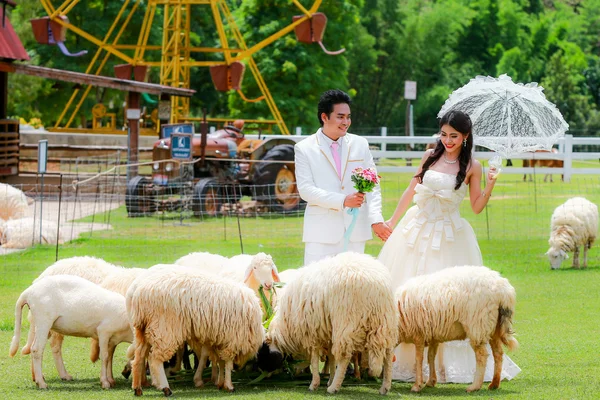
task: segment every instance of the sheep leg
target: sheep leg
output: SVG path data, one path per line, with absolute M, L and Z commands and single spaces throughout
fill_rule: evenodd
M 99 358 L 100 349 L 99 344 L 97 339 L 93 338 L 91 338 L 90 349 L 90 359 L 92 363 L 95 363 Z
M 224 365 L 224 386 L 223 384 L 224 389 L 228 391 L 229 392 L 234 392 L 234 387 L 232 383 L 231 375 L 233 368 L 233 360 L 228 360 L 223 363 Z
M 391 349 L 387 349 L 386 354 L 384 359 L 383 372 L 383 381 L 379 393 L 383 395 L 387 394 L 391 389 L 392 376 L 393 354 L 393 348 L 389 348 Z
M 64 335 L 54 332 L 52 332 L 49 339 L 53 357 L 55 364 L 57 370 L 61 379 L 64 380 L 69 381 L 73 379 L 71 375 L 68 374 L 65 368 L 64 363 L 62 356 L 62 344 L 64 339 Z
M 31 312 L 29 312 L 27 317 L 30 325 L 30 328 L 28 334 L 27 341 L 26 345 L 22 348 L 21 353 L 21 354 L 25 355 L 30 354 L 32 345 L 35 337 L 35 326 Z M 52 335 L 52 330 L 51 333 Z
M 579 247 L 575 247 L 574 251 L 573 260 L 573 267 L 578 269 L 580 268 L 579 257 Z
M 369 362 L 368 359 L 368 351 L 366 348 L 362 353 L 360 357 L 360 372 L 361 378 L 367 379 L 368 377 Z
M 329 377 L 327 385 L 328 387 L 331 386 L 334 379 L 335 373 L 336 364 L 335 361 L 336 361 L 335 357 L 331 354 L 330 353 L 327 357 L 328 366 L 329 370 Z
M 335 357 L 336 362 L 335 365 L 335 374 L 332 382 L 329 386 L 327 390 L 328 393 L 333 394 L 338 392 L 344 380 L 348 365 L 350 363 L 351 355 L 349 356 L 341 356 Z
M 210 355 L 211 365 L 211 381 L 216 385 L 218 384 L 219 376 L 219 371 L 218 360 L 216 356 L 217 355 L 212 354 Z
M 503 360 L 503 352 L 501 338 L 496 336 L 492 338 L 490 344 L 494 360 L 494 372 L 492 380 L 488 387 L 491 390 L 499 388 L 501 379 L 502 366 Z
M 589 242 L 583 246 L 583 268 L 587 268 L 587 253 L 590 246 Z
M 429 343 L 428 351 L 428 355 L 429 377 L 426 386 L 431 387 L 435 387 L 437 380 L 437 376 L 435 362 L 437 352 L 439 343 L 433 341 Z
M 110 384 L 111 384 L 111 388 L 115 386 L 116 382 L 113 375 L 113 364 L 114 354 L 116 347 L 117 346 L 109 342 L 108 352 L 107 375 L 107 379 Z
M 361 378 L 361 372 L 360 359 L 361 353 L 356 351 L 353 355 L 354 373 L 354 378 L 358 379 L 359 381 Z
M 313 349 L 311 352 L 311 362 L 310 367 L 312 375 L 312 379 L 309 388 L 310 391 L 316 391 L 320 384 L 319 365 L 319 355 L 317 350 Z
M 439 372 L 439 377 L 438 382 L 446 383 L 446 367 L 444 361 L 444 343 L 440 343 L 437 350 L 437 358 L 436 356 L 437 363 L 437 367 L 436 371 Z
M 200 354 L 200 359 L 198 364 L 194 375 L 193 380 L 195 387 L 199 388 L 204 386 L 204 382 L 202 377 L 204 369 L 206 366 L 206 362 L 209 355 L 209 350 L 206 346 L 202 346 L 199 352 Z M 198 354 L 197 345 L 190 343 L 192 350 Z
M 132 388 L 136 396 L 142 396 L 142 386 L 145 381 L 147 384 L 145 362 L 149 350 L 149 346 L 145 338 L 142 330 L 136 327 L 135 330 L 135 351 L 133 360 L 131 364 L 132 372 Z
M 148 357 L 149 366 L 153 379 L 153 383 L 157 389 L 162 390 L 166 398 L 172 394 L 172 392 L 170 389 L 164 368 L 163 364 L 164 360 L 160 357 L 159 358 L 157 354 L 154 350 L 157 348 L 153 348 Z
M 109 353 L 108 347 L 109 345 L 109 338 L 107 334 L 99 330 L 98 335 L 98 341 L 100 348 L 100 355 L 102 362 L 100 379 L 102 389 L 108 389 L 112 387 L 107 377 L 108 373 L 107 374 Z
M 36 332 L 32 347 L 31 348 L 31 354 L 33 365 L 33 377 L 39 389 L 48 389 L 42 373 L 42 368 L 43 354 L 49 334 L 51 328 L 50 324 L 45 324 L 46 321 L 41 321 L 37 318 L 36 323 Z
M 421 390 L 423 383 L 423 372 L 422 370 L 423 366 L 423 362 L 424 342 L 420 341 L 415 343 L 415 382 L 411 388 L 411 392 L 418 392 Z
M 471 392 L 476 391 L 480 389 L 483 383 L 485 370 L 488 357 L 488 353 L 486 349 L 485 345 L 481 344 L 477 345 L 471 342 L 472 347 L 475 352 L 476 360 L 476 369 L 473 381 L 471 385 L 467 387 L 467 392 Z
M 325 361 L 322 372 L 321 373 L 325 375 L 329 375 L 330 373 L 330 361 L 329 356 L 325 356 Z
M 218 373 L 217 386 L 219 389 L 223 388 L 225 380 L 225 361 L 219 359 L 218 364 Z

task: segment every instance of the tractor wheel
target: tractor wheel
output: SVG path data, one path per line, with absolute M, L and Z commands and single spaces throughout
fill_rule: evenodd
M 214 178 L 202 178 L 195 184 L 192 202 L 192 209 L 195 216 L 215 216 L 220 213 L 221 199 L 221 192 L 220 187 Z
M 275 163 L 258 163 L 255 167 L 253 177 L 253 182 L 255 186 L 256 200 L 260 201 L 269 206 L 270 211 L 283 213 L 297 211 L 305 206 L 305 202 L 300 198 L 296 184 L 294 157 L 294 149 L 293 145 L 286 144 L 276 146 L 271 149 L 263 156 L 262 161 L 289 161 L 289 163 L 273 162 Z
M 125 202 L 127 211 L 129 217 L 141 217 L 153 214 L 156 210 L 156 206 L 150 180 L 148 178 L 141 176 L 136 176 L 129 181 L 127 185 Z

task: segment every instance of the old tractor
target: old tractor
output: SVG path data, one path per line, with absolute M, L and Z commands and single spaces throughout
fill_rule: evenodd
M 196 216 L 205 215 L 218 215 L 224 205 L 235 205 L 244 196 L 251 197 L 260 209 L 281 213 L 296 211 L 305 206 L 299 196 L 295 181 L 294 156 L 294 141 L 286 138 L 272 138 L 246 139 L 243 130 L 244 121 L 238 120 L 232 125 L 227 125 L 213 133 L 194 135 L 192 139 L 192 160 L 184 162 L 173 159 L 170 138 L 160 139 L 154 144 L 152 154 L 152 179 L 142 176 L 136 176 L 128 182 L 126 192 L 126 205 L 129 216 L 144 216 L 160 211 L 188 209 Z

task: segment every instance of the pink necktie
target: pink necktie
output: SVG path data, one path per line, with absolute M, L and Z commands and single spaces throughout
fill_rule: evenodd
M 340 156 L 338 150 L 339 145 L 338 142 L 333 141 L 331 145 L 332 153 L 336 168 L 338 175 L 341 180 L 341 161 Z

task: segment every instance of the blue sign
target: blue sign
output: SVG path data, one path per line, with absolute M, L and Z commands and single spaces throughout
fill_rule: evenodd
M 173 159 L 183 159 L 188 160 L 192 158 L 192 139 L 193 135 L 185 133 L 171 133 L 171 151 Z
M 162 133 L 161 138 L 169 138 L 172 134 L 177 133 L 194 134 L 194 125 L 191 123 L 184 123 L 180 124 L 167 124 L 161 126 L 161 131 Z

